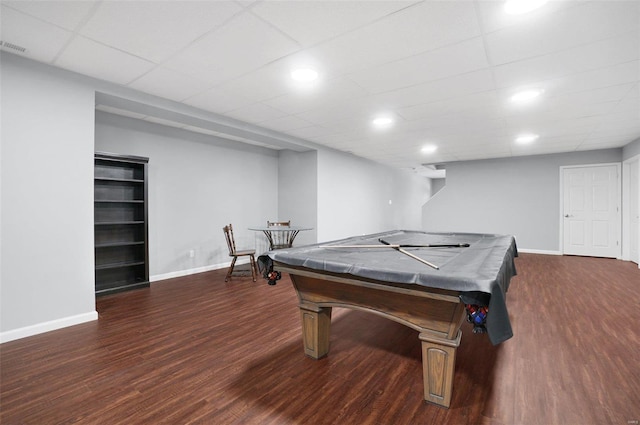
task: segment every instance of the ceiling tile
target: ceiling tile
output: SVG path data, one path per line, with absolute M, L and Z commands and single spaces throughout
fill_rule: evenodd
M 260 2 L 251 11 L 264 19 L 297 41 L 303 46 L 309 46 L 362 26 L 411 5 L 414 1 L 392 1 L 361 2 L 349 1 L 345 2 L 323 1 L 308 2 L 298 1 L 272 1 Z
M 633 130 L 623 133 L 595 133 L 586 138 L 579 147 L 580 150 L 597 149 L 606 148 L 621 147 L 636 139 L 637 139 L 638 129 Z
M 624 84 L 620 85 L 569 93 L 562 93 L 554 96 L 554 92 L 545 92 L 542 97 L 531 104 L 521 105 L 515 104 L 507 99 L 503 104 L 504 116 L 510 118 L 516 116 L 532 117 L 541 114 L 561 116 L 568 118 L 565 111 L 578 110 L 583 110 L 590 105 L 608 102 L 620 102 L 629 92 L 635 84 Z
M 254 103 L 249 105 L 230 111 L 225 115 L 247 122 L 256 124 L 284 117 L 287 114 L 269 106 L 259 103 Z
M 543 145 L 539 144 L 537 139 L 536 143 L 525 145 L 520 145 L 513 143 L 510 148 L 512 156 L 518 156 L 537 155 L 575 151 L 582 141 L 577 141 L 568 145 Z
M 138 90 L 161 97 L 177 101 L 181 101 L 205 90 L 207 86 L 205 83 L 194 78 L 166 68 L 158 67 L 145 74 L 128 85 L 129 87 Z
M 465 119 L 457 119 L 452 116 L 450 117 L 443 117 L 443 121 L 439 125 L 428 127 L 423 133 L 433 139 L 455 144 L 462 143 L 479 143 L 483 142 L 488 143 L 493 142 L 500 138 L 508 135 L 508 130 L 505 126 L 504 121 L 498 117 L 490 117 L 484 120 L 476 117 L 469 117 Z
M 635 127 L 640 121 L 640 102 L 636 99 L 632 99 L 626 100 L 625 100 L 613 106 L 613 107 L 608 115 L 600 117 L 600 126 L 597 128 L 622 128 L 630 126 Z
M 474 39 L 417 55 L 349 75 L 354 81 L 372 93 L 379 93 L 411 86 L 426 82 L 462 74 L 488 67 L 482 39 L 479 37 Z
M 494 67 L 494 74 L 498 87 L 509 87 L 529 84 L 533 81 L 542 81 L 600 69 L 639 60 L 640 51 L 640 40 L 637 36 L 637 32 L 631 32 L 626 34 L 559 52 Z
M 512 116 L 505 119 L 506 126 L 514 134 L 526 131 L 526 130 L 534 132 L 544 131 L 546 133 L 561 136 L 569 134 L 582 134 L 591 132 L 600 125 L 601 117 L 597 116 L 579 117 L 559 120 L 554 116 L 533 117 L 526 115 L 521 115 L 516 117 Z
M 526 130 L 538 133 L 550 123 L 557 122 L 567 122 L 577 119 L 602 116 L 610 112 L 615 106 L 617 102 L 606 102 L 596 103 L 578 104 L 559 102 L 555 103 L 549 102 L 549 106 L 540 108 L 530 112 L 521 118 L 505 118 L 510 126 L 515 124 L 528 127 L 520 129 L 522 131 Z
M 193 127 L 188 129 L 241 142 L 262 144 L 223 133 L 228 126 L 244 129 L 258 127 L 253 135 L 268 134 L 285 142 L 300 138 L 395 166 L 413 167 L 422 163 L 534 154 L 621 146 L 640 137 L 640 3 L 636 1 L 554 1 L 527 15 L 506 16 L 502 1 L 338 1 L 328 2 L 252 0 L 226 1 L 25 1 L 1 0 L 1 39 L 29 48 L 25 56 L 188 105 L 179 109 L 200 116 L 194 108 L 215 113 L 226 123 L 215 131 Z M 315 66 L 321 76 L 313 90 L 299 90 L 287 78 L 293 65 Z M 538 87 L 546 90 L 536 103 L 516 107 L 508 98 L 521 88 Z M 375 114 L 383 112 L 396 116 L 395 126 L 377 132 L 370 123 Z M 514 137 L 525 129 L 541 135 L 533 146 L 514 146 Z M 438 153 L 426 159 L 418 150 L 427 141 L 438 144 Z M 184 126 L 183 122 L 161 122 L 165 125 Z M 108 109 L 98 104 L 98 111 L 122 113 Z
M 221 28 L 204 36 L 163 64 L 167 67 L 196 77 L 212 85 L 235 79 L 279 58 L 292 53 L 299 49 L 298 45 L 288 38 L 251 14 L 243 13 L 230 21 Z
M 635 117 L 639 119 L 640 115 L 633 115 L 640 112 L 640 100 L 638 90 L 638 85 L 635 85 L 619 103 L 615 105 L 612 111 L 617 116 L 623 119 Z
M 56 56 L 70 39 L 73 33 L 47 23 L 7 7 L 0 5 L 0 40 L 19 46 L 26 49 L 24 53 L 16 53 L 34 60 L 49 63 L 54 60 Z M 4 48 L 2 49 L 16 54 L 13 49 Z
M 299 117 L 314 123 L 320 125 L 342 121 L 350 120 L 354 123 L 368 122 L 373 119 L 372 115 L 377 112 L 364 98 L 356 98 L 354 99 L 346 99 L 338 104 L 327 105 L 316 108 L 297 114 Z
M 332 71 L 336 73 L 352 72 L 366 70 L 371 67 L 439 48 L 479 36 L 480 30 L 473 8 L 464 2 L 421 2 L 391 15 L 372 24 L 315 46 L 308 52 L 332 67 Z
M 112 82 L 125 85 L 152 69 L 156 65 L 152 63 L 85 38 L 77 35 L 54 63 L 58 66 L 76 71 L 86 75 Z
M 618 148 L 628 143 L 628 139 L 623 138 L 611 140 L 613 139 L 602 139 L 595 141 L 586 141 L 580 144 L 575 150 L 578 151 L 586 151 L 606 149 Z
M 634 140 L 634 135 L 637 135 L 640 130 L 640 122 L 636 121 L 634 122 L 622 123 L 618 122 L 616 126 L 611 126 L 606 124 L 598 127 L 596 130 L 590 133 L 589 139 L 594 139 L 609 138 L 613 137 L 617 138 L 621 137 L 626 139 L 628 142 Z
M 375 102 L 392 109 L 396 109 L 439 101 L 494 89 L 493 75 L 489 67 L 478 71 L 474 71 L 464 74 L 428 82 L 409 87 L 382 93 L 372 96 L 372 98 Z
M 471 146 L 466 146 L 458 148 L 449 149 L 449 154 L 454 155 L 460 160 L 465 160 L 473 158 L 483 159 L 484 158 L 492 158 L 507 157 L 512 155 L 511 146 L 507 143 L 502 143 L 498 144 L 479 144 Z
M 184 100 L 184 103 L 193 106 L 212 112 L 219 113 L 223 113 L 246 106 L 254 102 L 239 95 L 231 92 L 220 87 L 215 87 L 188 98 Z
M 561 102 L 571 102 L 580 104 L 587 103 L 597 103 L 611 101 L 619 101 L 626 97 L 636 85 L 635 83 L 628 83 L 626 84 L 614 85 L 588 90 L 577 91 L 572 93 L 560 94 L 556 96 L 550 97 L 550 100 Z
M 639 17 L 638 7 L 640 3 L 636 2 L 589 2 L 559 12 L 547 17 L 548 19 L 528 22 L 486 35 L 485 39 L 489 58 L 492 65 L 498 65 L 548 54 L 591 43 L 636 30 Z
M 222 84 L 219 87 L 226 90 L 230 93 L 249 99 L 256 102 L 276 97 L 287 93 L 294 90 L 293 81 L 290 77 L 291 68 L 285 60 L 279 60 L 253 71 L 238 78 Z
M 328 130 L 323 136 L 322 141 L 329 146 L 335 147 L 339 145 L 349 146 L 351 144 L 360 136 L 361 138 L 360 133 L 354 132 L 334 132 L 331 134 Z
M 292 90 L 287 94 L 263 101 L 264 103 L 291 114 L 297 114 L 316 109 L 342 107 L 343 103 L 355 99 L 363 97 L 368 93 L 358 85 L 347 78 L 341 77 L 328 80 L 324 80 L 320 81 L 317 88 L 313 90 Z
M 441 116 L 454 114 L 459 115 L 467 111 L 472 111 L 473 114 L 484 113 L 497 107 L 500 104 L 496 91 L 485 91 L 483 92 L 470 94 L 465 96 L 460 96 L 441 101 L 426 103 L 405 108 L 399 109 L 397 112 L 407 120 L 419 120 L 426 116 L 437 118 Z
M 636 83 L 640 74 L 640 61 L 632 61 L 597 69 L 540 81 L 531 81 L 527 84 L 522 86 L 514 86 L 499 90 L 506 100 L 517 91 L 526 88 L 539 88 L 545 90 L 544 96 L 556 96 L 564 94 L 586 91 L 621 85 L 628 83 Z
M 517 15 L 511 15 L 506 13 L 504 9 L 505 2 L 501 1 L 478 1 L 476 3 L 483 26 L 484 32 L 489 33 L 513 26 L 544 24 L 545 21 L 552 19 L 555 14 L 560 13 L 570 8 L 580 5 L 582 1 L 549 1 L 542 7 L 525 14 Z
M 153 1 L 106 1 L 101 3 L 94 15 L 81 29 L 81 34 L 92 39 L 148 60 L 159 63 L 207 32 L 221 25 L 242 9 L 231 1 Z
M 67 0 L 27 1 L 22 0 L 18 1 L 11 1 L 3 0 L 1 4 L 20 11 L 31 16 L 71 31 L 75 31 L 79 25 L 83 23 L 92 15 L 95 8 L 100 1 L 96 0 L 71 1 Z

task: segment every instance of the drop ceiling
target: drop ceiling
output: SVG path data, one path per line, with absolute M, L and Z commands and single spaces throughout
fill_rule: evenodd
M 640 1 L 553 1 L 527 15 L 506 15 L 502 1 L 244 1 L 54 1 L 1 1 L 0 22 L 2 49 L 17 55 L 107 81 L 228 120 L 227 127 L 157 116 L 98 103 L 98 109 L 241 141 L 280 148 L 317 143 L 395 167 L 420 168 L 421 164 L 622 147 L 640 136 Z M 321 75 L 312 87 L 299 87 L 288 77 L 293 67 L 313 67 Z M 544 92 L 531 104 L 517 105 L 509 99 L 516 92 L 534 87 Z M 370 122 L 381 113 L 394 118 L 393 126 L 376 130 Z M 538 134 L 536 142 L 521 146 L 514 141 L 522 133 Z M 427 143 L 438 147 L 432 154 L 420 152 Z M 252 132 L 233 132 L 244 124 Z M 264 141 L 252 136 L 259 133 L 270 135 Z

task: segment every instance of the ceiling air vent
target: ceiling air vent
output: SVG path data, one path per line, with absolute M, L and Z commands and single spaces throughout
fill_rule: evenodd
M 22 53 L 26 52 L 26 48 L 16 45 L 15 44 L 0 40 L 0 46 L 1 48 Z

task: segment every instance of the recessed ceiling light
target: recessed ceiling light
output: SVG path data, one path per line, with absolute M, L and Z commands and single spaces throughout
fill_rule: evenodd
M 318 79 L 319 75 L 317 71 L 313 69 L 309 68 L 299 68 L 291 71 L 291 78 L 297 82 L 306 83 L 312 82 Z
M 540 89 L 530 89 L 528 90 L 524 90 L 519 92 L 515 94 L 511 97 L 511 101 L 519 103 L 525 103 L 531 101 L 536 98 L 540 96 L 544 91 Z
M 518 136 L 515 141 L 519 144 L 528 144 L 533 142 L 539 138 L 540 137 L 536 134 L 525 134 Z
M 377 128 L 381 129 L 388 128 L 392 126 L 394 122 L 394 119 L 390 116 L 387 115 L 383 116 L 379 116 L 374 119 L 373 118 L 372 124 Z
M 436 152 L 438 148 L 437 145 L 431 144 L 427 144 L 429 145 L 426 145 L 421 148 L 421 152 L 424 154 L 431 154 Z
M 527 13 L 536 9 L 546 4 L 548 0 L 507 0 L 504 6 L 504 9 L 507 14 L 515 15 Z

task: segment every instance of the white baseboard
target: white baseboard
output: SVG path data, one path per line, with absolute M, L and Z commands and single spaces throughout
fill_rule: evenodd
M 97 320 L 98 318 L 98 313 L 94 311 L 91 312 L 63 318 L 41 323 L 3 332 L 0 333 L 0 343 L 3 343 L 31 336 L 59 329 L 87 322 Z
M 220 263 L 222 264 L 217 264 L 200 267 L 172 272 L 156 275 L 150 276 L 150 283 L 189 275 L 215 270 L 227 268 L 229 267 L 230 263 Z M 236 261 L 236 265 L 241 265 L 250 263 L 248 259 L 244 259 Z
M 518 253 L 522 253 L 542 254 L 547 255 L 561 255 L 563 254 L 559 251 L 543 250 L 534 249 L 518 248 Z
M 0 332 L 0 344 L 11 341 L 55 330 L 99 319 L 96 311 L 92 312 L 41 323 L 21 328 L 3 332 Z M 150 282 L 155 282 L 173 278 L 195 274 L 213 270 L 228 268 L 230 263 L 222 263 L 207 266 L 150 276 Z M 236 261 L 236 265 L 241 265 L 250 263 L 248 259 Z

